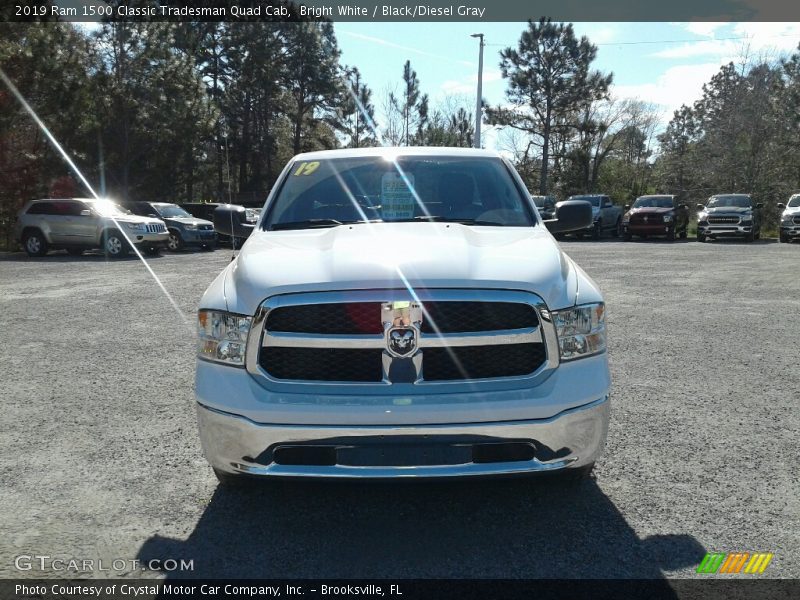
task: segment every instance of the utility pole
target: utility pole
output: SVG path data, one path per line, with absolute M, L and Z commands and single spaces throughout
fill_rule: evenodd
M 484 33 L 477 33 L 475 34 L 471 34 L 471 37 L 480 39 L 479 50 L 478 80 L 477 87 L 476 117 L 474 147 L 477 148 L 481 148 L 481 131 L 482 109 L 482 82 L 483 60 L 484 38 Z

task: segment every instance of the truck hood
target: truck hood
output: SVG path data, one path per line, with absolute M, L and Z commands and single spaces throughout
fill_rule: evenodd
M 720 207 L 708 208 L 708 207 L 704 210 L 709 214 L 734 214 L 741 215 L 739 214 L 749 213 L 753 212 L 753 208 L 749 207 Z
M 213 226 L 213 223 L 210 221 L 201 219 L 194 217 L 167 217 L 163 219 L 166 223 L 171 224 L 192 225 L 196 227 L 200 225 L 209 225 Z
M 642 207 L 640 208 L 633 208 L 629 210 L 629 215 L 638 214 L 666 214 L 675 212 L 675 208 L 657 207 Z
M 224 296 L 228 310 L 252 315 L 267 296 L 291 292 L 393 288 L 492 288 L 526 290 L 539 294 L 551 309 L 575 305 L 579 278 L 586 277 L 561 250 L 548 231 L 541 225 L 533 227 L 475 227 L 452 223 L 379 223 L 295 231 L 255 232 L 247 241 L 238 257 L 227 269 L 224 279 Z
M 785 209 L 782 214 L 782 217 L 796 216 L 800 216 L 800 207 L 792 207 Z

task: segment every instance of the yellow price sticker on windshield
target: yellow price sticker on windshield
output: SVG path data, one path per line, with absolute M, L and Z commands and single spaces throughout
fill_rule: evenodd
M 320 162 L 318 161 L 314 161 L 308 162 L 301 163 L 297 169 L 294 173 L 294 176 L 310 175 L 318 169 Z

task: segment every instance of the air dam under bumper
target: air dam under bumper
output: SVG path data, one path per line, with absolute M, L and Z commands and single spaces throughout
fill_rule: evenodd
M 607 434 L 610 402 L 607 395 L 593 402 L 564 411 L 550 418 L 517 421 L 464 424 L 440 424 L 369 426 L 260 424 L 243 417 L 212 409 L 198 403 L 197 407 L 200 435 L 204 454 L 213 467 L 223 472 L 259 476 L 345 478 L 416 478 L 503 475 L 552 471 L 583 466 L 595 461 L 602 452 Z

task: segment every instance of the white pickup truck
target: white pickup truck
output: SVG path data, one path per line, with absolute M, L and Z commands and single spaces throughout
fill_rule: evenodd
M 560 248 L 550 233 L 585 228 L 593 223 L 590 204 L 578 201 L 558 203 L 555 218 L 544 223 L 518 174 L 507 160 L 490 151 L 444 148 L 376 148 L 316 152 L 296 156 L 282 172 L 241 252 L 211 284 L 200 302 L 196 395 L 200 434 L 204 453 L 223 485 L 239 485 L 258 477 L 335 477 L 370 478 L 476 476 L 558 471 L 568 476 L 587 476 L 604 447 L 609 417 L 609 374 L 603 297 L 595 284 Z M 242 207 L 222 206 L 215 210 L 215 226 L 220 234 L 248 237 Z

